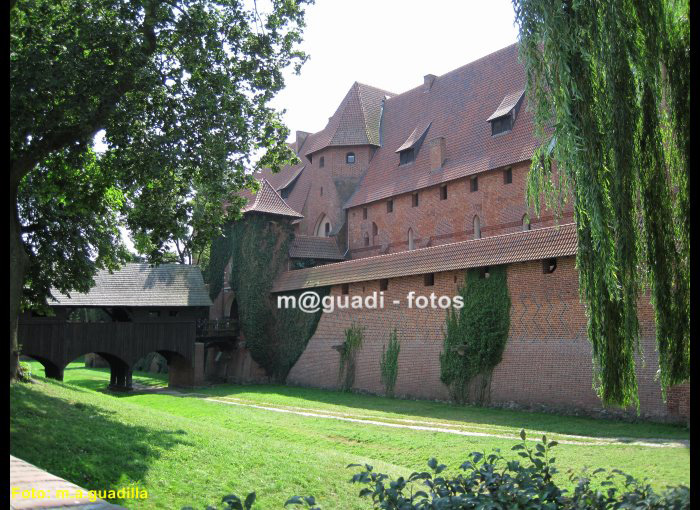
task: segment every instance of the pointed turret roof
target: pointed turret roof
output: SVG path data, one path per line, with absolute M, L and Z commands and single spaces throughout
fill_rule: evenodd
M 303 218 L 303 216 L 292 209 L 277 192 L 265 178 L 260 179 L 261 186 L 257 194 L 250 198 L 248 203 L 243 209 L 243 213 L 256 212 L 261 213 L 265 213 L 296 218 Z

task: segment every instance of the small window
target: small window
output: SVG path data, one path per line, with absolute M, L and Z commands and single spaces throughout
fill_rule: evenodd
M 478 177 L 475 176 L 471 178 L 470 182 L 470 186 L 471 192 L 475 192 L 478 191 Z
M 522 219 L 522 230 L 525 231 L 529 231 L 531 228 L 531 226 L 529 218 L 527 214 L 525 214 Z
M 378 226 L 373 221 L 372 226 L 372 234 L 373 236 L 377 236 L 378 234 Z
M 363 242 L 365 247 L 369 246 L 369 235 L 366 231 L 363 235 Z
M 512 182 L 512 168 L 509 167 L 504 170 L 504 184 L 511 184 Z
M 424 275 L 424 286 L 433 286 L 434 284 L 434 273 L 429 273 Z
M 543 260 L 543 273 L 546 274 L 550 274 L 554 272 L 556 270 L 557 266 L 557 262 L 556 258 L 549 258 L 551 259 L 547 259 Z
M 480 220 L 478 216 L 473 217 L 473 225 L 474 239 L 480 239 L 481 235 Z
M 352 152 L 350 152 L 346 154 L 346 163 L 349 164 L 354 164 L 355 162 L 355 154 Z
M 331 227 L 330 223 L 326 222 L 324 226 L 324 233 L 326 237 L 328 237 L 330 233 L 330 227 Z
M 148 311 L 148 317 L 160 317 L 161 313 L 160 311 L 156 310 L 150 310 L 152 311 Z
M 413 229 L 409 229 L 408 234 L 408 249 L 411 250 L 415 249 L 415 243 L 414 234 L 412 230 Z
M 502 117 L 498 118 L 491 121 L 492 132 L 492 136 L 503 133 L 511 131 L 512 127 L 512 117 L 509 115 Z
M 379 283 L 380 291 L 386 291 L 388 288 L 388 279 L 380 279 Z
M 448 195 L 447 194 L 447 184 L 440 186 L 440 200 L 446 200 Z
M 404 165 L 410 163 L 412 163 L 415 159 L 415 152 L 414 148 L 410 148 L 405 150 L 404 150 L 399 153 L 400 159 L 400 165 Z
M 412 207 L 418 207 L 419 203 L 419 196 L 418 192 L 416 192 L 412 194 Z
M 320 196 L 323 196 L 323 188 L 321 185 L 320 190 Z
M 392 213 L 393 211 L 393 200 L 388 200 L 386 204 L 387 206 L 387 213 Z
M 485 279 L 489 278 L 490 277 L 490 273 L 488 265 L 487 267 L 485 267 L 481 268 L 480 273 L 480 278 Z
M 369 208 L 365 207 L 363 209 L 363 220 L 366 220 L 368 217 L 368 209 Z
M 342 284 L 341 288 L 341 292 L 344 296 L 345 295 L 349 294 L 349 284 L 345 283 L 347 284 Z
M 325 166 L 325 160 L 324 156 L 321 156 L 319 160 L 319 167 L 322 168 Z

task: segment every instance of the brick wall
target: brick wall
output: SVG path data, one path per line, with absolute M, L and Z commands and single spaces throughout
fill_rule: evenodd
M 542 404 L 557 408 L 596 411 L 603 409 L 592 387 L 591 347 L 586 338 L 586 320 L 583 305 L 579 302 L 574 257 L 559 259 L 555 273 L 543 274 L 541 261 L 508 265 L 508 281 L 512 303 L 510 333 L 502 361 L 494 370 L 491 388 L 491 401 L 495 403 Z M 409 308 L 405 302 L 407 293 L 412 290 L 421 295 L 455 295 L 464 278 L 464 271 L 436 273 L 433 287 L 425 287 L 423 275 L 390 279 L 383 310 L 339 310 L 324 314 L 306 349 L 288 376 L 287 383 L 332 388 L 338 387 L 338 352 L 332 347 L 343 342 L 345 329 L 354 321 L 366 327 L 364 345 L 358 354 L 355 389 L 382 394 L 379 364 L 383 347 L 388 342 L 390 331 L 396 327 L 401 345 L 398 376 L 395 391 L 396 395 L 433 399 L 449 399 L 447 388 L 440 381 L 439 355 L 442 349 L 445 312 L 440 310 Z M 647 300 L 639 309 L 645 362 L 638 360 L 639 391 L 642 414 L 653 419 L 687 417 L 689 410 L 689 387 L 685 385 L 670 389 L 668 404 L 663 403 L 659 386 L 654 377 L 658 364 L 654 346 L 653 317 L 651 307 Z M 349 296 L 368 295 L 379 290 L 379 281 L 349 284 Z M 332 288 L 332 295 L 341 295 L 341 286 Z M 403 300 L 400 306 L 391 305 L 393 299 Z
M 408 250 L 408 229 L 413 230 L 416 248 L 474 239 L 473 218 L 479 216 L 482 237 L 515 232 L 523 230 L 523 217 L 527 211 L 524 193 L 529 165 L 527 161 L 512 166 L 512 183 L 504 183 L 504 168 L 478 173 L 478 191 L 471 191 L 471 177 L 454 180 L 447 183 L 447 199 L 441 199 L 440 185 L 418 190 L 418 207 L 412 205 L 412 193 L 393 196 L 393 212 L 387 212 L 387 201 L 383 200 L 348 209 L 348 232 L 352 259 L 363 257 Z M 544 212 L 539 219 L 530 211 L 532 229 L 550 226 L 555 222 L 551 212 Z M 565 208 L 562 222 L 568 223 L 573 218 L 571 204 Z M 365 246 L 365 233 L 369 239 L 369 246 Z M 368 211 L 364 219 L 364 208 Z M 373 223 L 377 232 L 375 236 Z

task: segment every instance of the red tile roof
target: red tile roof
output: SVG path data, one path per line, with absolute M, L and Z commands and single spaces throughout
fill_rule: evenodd
M 322 131 L 309 136 L 303 146 L 303 154 L 307 156 L 329 146 L 372 145 L 379 146 L 379 131 L 381 116 L 381 108 L 383 97 L 393 95 L 392 93 L 373 87 L 355 82 L 326 126 Z
M 251 198 L 250 197 L 248 203 L 243 209 L 244 213 L 254 212 L 272 214 L 296 218 L 303 218 L 303 216 L 290 207 L 286 203 L 265 178 L 261 179 L 261 186 L 258 192 Z
M 541 259 L 575 255 L 577 248 L 577 235 L 575 223 L 514 233 L 390 254 L 358 259 L 309 268 L 284 272 L 274 282 L 272 292 L 281 292 L 323 286 L 453 270 L 497 265 Z
M 339 249 L 335 238 L 331 237 L 326 237 L 306 236 L 296 235 L 289 248 L 289 258 L 308 258 L 330 260 L 340 261 L 345 259 Z
M 378 148 L 371 161 L 363 181 L 344 207 L 352 207 L 496 168 L 530 159 L 538 143 L 534 135 L 531 113 L 522 108 L 512 130 L 496 137 L 491 137 L 491 127 L 487 120 L 501 105 L 506 97 L 517 95 L 525 88 L 526 74 L 518 58 L 518 46 L 514 44 L 455 70 L 436 78 L 427 92 L 422 85 L 399 95 L 389 97 L 384 104 L 382 123 L 382 146 Z M 442 169 L 431 172 L 429 152 L 424 144 L 412 164 L 399 167 L 399 157 L 395 151 L 408 140 L 417 126 L 424 125 L 432 120 L 426 141 L 436 137 L 445 137 L 446 159 Z
M 503 116 L 509 114 L 511 110 L 515 107 L 524 94 L 524 89 L 507 95 L 500 104 L 496 110 L 486 121 L 490 121 Z

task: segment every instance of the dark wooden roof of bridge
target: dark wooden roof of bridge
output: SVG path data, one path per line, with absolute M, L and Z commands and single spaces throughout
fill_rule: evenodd
M 53 288 L 52 293 L 54 300 L 48 300 L 51 306 L 99 307 L 106 306 L 155 307 L 209 307 L 212 303 L 198 266 L 175 264 L 163 264 L 152 268 L 147 263 L 129 263 L 112 273 L 106 270 L 100 270 L 95 277 L 95 285 L 86 293 L 72 293 L 66 295 Z

